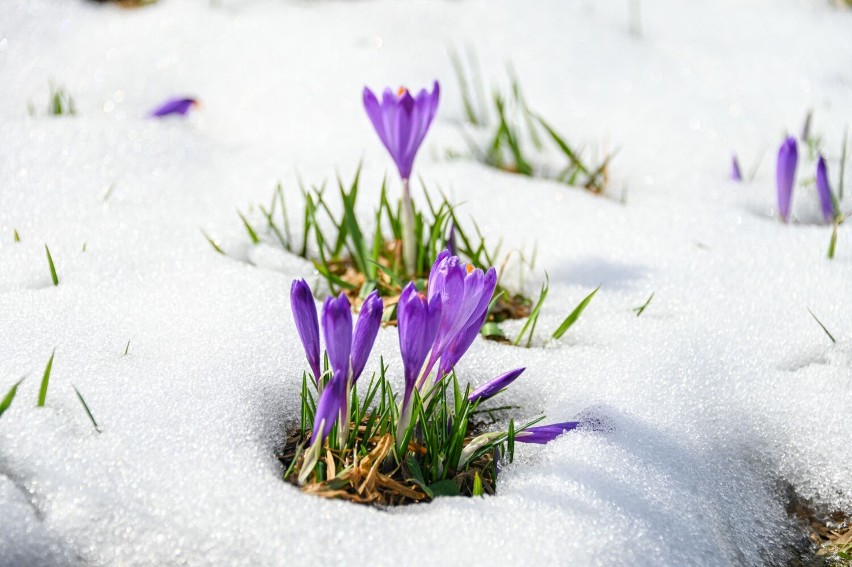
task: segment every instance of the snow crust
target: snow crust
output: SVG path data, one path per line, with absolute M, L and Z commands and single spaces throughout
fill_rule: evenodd
M 798 133 L 807 109 L 814 109 L 813 130 L 823 135 L 834 183 L 844 125 L 852 122 L 852 14 L 816 0 L 681 2 L 665 0 L 641 3 L 642 37 L 628 34 L 627 2 L 542 0 L 534 5 L 486 0 L 401 2 L 170 1 L 133 11 L 68 0 L 5 1 L 0 8 L 0 332 L 0 395 L 27 373 L 11 408 L 0 421 L 0 565 L 336 565 L 353 560 L 383 565 L 497 564 L 674 565 L 779 564 L 799 536 L 784 510 L 786 486 L 824 506 L 852 512 L 852 387 L 852 231 L 841 225 L 835 261 L 824 258 L 831 230 L 819 224 L 814 187 L 796 188 L 793 225 L 778 223 L 774 210 L 774 153 L 784 131 Z M 578 324 L 558 342 L 522 350 L 477 340 L 459 371 L 475 385 L 517 365 L 528 369 L 507 395 L 525 417 L 544 412 L 556 422 L 590 412 L 607 420 L 608 431 L 571 433 L 544 447 L 519 447 L 516 462 L 503 470 L 497 498 L 451 499 L 385 512 L 305 496 L 283 481 L 275 455 L 286 425 L 297 419 L 299 376 L 306 364 L 291 320 L 287 292 L 293 277 L 312 277 L 311 265 L 267 247 L 249 248 L 234 209 L 267 202 L 277 179 L 295 196 L 297 174 L 309 182 L 351 174 L 363 157 L 363 212 L 391 165 L 361 109 L 361 87 L 404 84 L 416 88 L 441 80 L 442 108 L 414 168 L 431 186 L 443 186 L 491 239 L 528 249 L 538 242 L 538 273 L 525 284 L 534 293 L 546 269 L 553 288 L 538 328 L 550 331 L 595 285 L 604 285 Z M 531 105 L 576 143 L 622 148 L 613 165 L 613 199 L 444 158 L 447 148 L 465 149 L 457 128 L 462 111 L 446 49 L 473 45 L 488 78 L 502 78 L 511 59 Z M 49 78 L 69 89 L 80 111 L 76 118 L 28 117 L 27 102 L 45 107 Z M 173 95 L 197 95 L 203 106 L 188 120 L 150 121 L 143 116 L 159 101 Z M 745 171 L 765 151 L 753 183 L 735 184 L 727 179 L 731 151 L 739 153 Z M 46 408 L 35 407 L 41 373 L 54 346 L 57 352 Z M 395 330 L 381 330 L 374 353 L 386 353 L 399 380 Z M 95 433 L 71 386 L 81 391 L 104 432 Z M 62 283 L 52 287 L 43 244 L 49 244 Z M 200 229 L 216 237 L 230 257 L 215 254 Z M 807 312 L 810 307 L 838 341 L 833 345 Z M 631 312 L 653 292 L 654 300 L 639 319 Z

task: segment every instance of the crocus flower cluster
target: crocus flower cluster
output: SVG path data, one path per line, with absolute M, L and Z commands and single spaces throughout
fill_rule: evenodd
M 319 328 L 315 301 L 308 285 L 303 279 L 292 282 L 290 298 L 297 329 L 316 383 L 321 392 L 320 399 L 316 409 L 315 422 L 312 432 L 311 445 L 321 444 L 339 417 L 344 419 L 342 425 L 348 425 L 349 395 L 351 388 L 362 374 L 379 329 L 383 310 L 383 303 L 377 292 L 370 294 L 364 302 L 353 332 L 351 307 L 348 299 L 342 293 L 338 298 L 330 297 L 325 300 L 322 312 L 322 328 L 330 369 L 330 377 L 320 374 L 320 353 Z
M 776 176 L 779 214 L 784 222 L 788 223 L 793 190 L 795 185 L 798 160 L 797 140 L 793 137 L 787 137 L 779 149 L 776 170 Z M 824 220 L 831 223 L 837 215 L 828 178 L 825 160 L 820 154 L 816 169 L 816 186 Z
M 496 270 L 492 267 L 487 270 L 475 269 L 446 250 L 439 254 L 430 272 L 426 293 L 419 291 L 413 283 L 408 284 L 401 293 L 397 306 L 398 333 L 405 387 L 399 410 L 396 435 L 398 444 L 406 437 L 412 418 L 415 390 L 427 398 L 435 384 L 449 375 L 476 338 L 486 318 L 490 301 L 496 286 Z M 317 315 L 316 302 L 305 280 L 297 280 L 292 283 L 290 298 L 298 333 L 320 395 L 316 408 L 310 442 L 299 478 L 303 482 L 317 463 L 323 443 L 339 419 L 340 444 L 345 442 L 349 427 L 351 390 L 363 371 L 379 329 L 384 305 L 375 291 L 364 302 L 353 331 L 351 307 L 345 295 L 326 298 L 320 319 Z M 502 392 L 525 371 L 523 367 L 505 373 L 477 388 L 467 396 L 470 404 L 478 404 Z M 575 421 L 544 426 L 529 427 L 517 433 L 514 440 L 525 443 L 544 443 L 577 426 Z M 495 432 L 482 435 L 465 450 L 465 459 L 502 433 Z M 329 369 L 321 373 L 320 329 L 324 340 Z

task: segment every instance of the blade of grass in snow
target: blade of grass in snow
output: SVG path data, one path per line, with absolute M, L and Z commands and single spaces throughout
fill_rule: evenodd
M 95 429 L 99 433 L 101 433 L 101 430 L 96 421 L 86 402 L 81 394 L 77 388 L 72 383 L 72 388 L 73 388 L 77 396 L 85 411 L 92 423 Z
M 212 237 L 210 237 L 202 228 L 202 234 L 211 246 L 220 254 L 225 255 L 225 253 L 215 241 Z
M 847 146 L 848 139 L 848 134 L 849 130 L 847 126 L 844 132 L 844 136 L 842 146 L 838 190 L 838 195 L 840 200 L 843 200 L 844 190 L 845 171 L 848 145 Z
M 58 286 L 59 280 L 51 254 L 47 245 L 45 243 L 45 248 L 51 274 L 52 281 L 54 286 Z
M 833 343 L 837 343 L 835 339 L 825 326 L 816 316 L 809 308 L 807 310 L 811 315 L 815 321 L 816 321 Z
M 634 309 L 634 313 L 635 311 L 637 317 L 641 316 L 641 315 L 651 302 L 654 296 L 654 292 L 651 293 L 651 294 L 644 304 L 639 307 L 635 308 Z
M 0 402 L 0 417 L 9 408 L 17 392 L 17 389 L 24 379 L 22 376 L 12 387 L 8 392 L 4 398 Z
M 21 241 L 20 236 L 17 230 L 18 229 L 13 229 L 13 234 L 14 242 L 18 243 Z
M 256 232 L 245 217 L 240 211 L 237 211 L 238 216 L 240 217 L 253 244 L 259 244 L 260 240 Z
M 560 339 L 564 334 L 579 318 L 582 313 L 586 308 L 600 288 L 600 285 L 581 301 L 576 307 L 566 318 L 553 334 L 552 339 Z
M 542 286 L 538 300 L 517 337 L 513 342 L 513 345 L 516 346 L 520 343 L 524 336 L 528 333 L 527 348 L 531 344 L 535 328 L 541 309 L 549 291 L 549 278 L 546 273 L 546 279 Z
M 837 239 L 838 232 L 838 228 L 840 223 L 840 217 L 834 221 L 827 255 L 828 259 L 834 259 Z
M 48 387 L 55 354 L 55 349 L 54 349 L 48 362 L 43 375 L 39 392 L 37 407 L 43 407 L 45 404 Z
M 126 347 L 124 353 L 125 356 L 128 355 L 129 351 L 130 341 L 131 343 L 130 339 L 129 339 L 126 345 Z

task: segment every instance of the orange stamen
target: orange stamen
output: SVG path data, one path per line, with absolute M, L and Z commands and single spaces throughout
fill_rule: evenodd
M 466 266 L 466 270 L 468 274 L 472 272 L 474 270 L 474 266 L 471 264 L 467 264 Z
M 397 96 L 400 97 L 401 97 L 406 93 L 408 92 L 407 88 L 403 87 L 400 87 L 397 92 Z

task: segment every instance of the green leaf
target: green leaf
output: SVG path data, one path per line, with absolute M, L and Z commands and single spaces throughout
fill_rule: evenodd
M 17 392 L 17 389 L 24 379 L 22 376 L 12 387 L 8 392 L 4 398 L 0 402 L 0 417 L 9 408 Z
M 833 259 L 835 255 L 836 245 L 838 232 L 839 220 L 836 220 L 833 226 L 832 233 L 829 246 L 827 255 L 828 259 Z
M 531 343 L 538 318 L 542 307 L 549 291 L 549 278 L 546 273 L 546 279 L 542 286 L 537 303 L 532 310 L 527 320 L 513 343 L 514 347 L 518 345 L 526 334 L 529 334 L 526 346 L 529 347 Z
M 484 491 L 483 487 L 482 480 L 478 472 L 476 472 L 474 478 L 472 492 L 472 496 L 484 496 Z
M 242 213 L 238 210 L 237 212 L 244 225 L 249 236 L 253 244 L 260 244 L 260 239 L 256 232 Z
M 515 433 L 514 420 L 510 418 L 507 440 L 509 463 L 513 463 L 514 453 Z
M 485 337 L 492 337 L 505 338 L 505 334 L 497 322 L 485 322 L 480 330 L 480 334 Z
M 58 286 L 59 280 L 51 254 L 47 245 L 45 243 L 45 248 L 51 274 L 51 278 L 54 286 Z
M 17 230 L 18 229 L 13 229 L 13 234 L 14 242 L 19 243 L 21 240 L 20 236 Z
M 452 479 L 446 479 L 434 483 L 429 486 L 429 489 L 434 493 L 434 497 L 451 496 L 460 496 L 460 490 L 457 484 Z
M 837 343 L 835 339 L 825 326 L 816 316 L 810 309 L 807 309 L 810 314 L 823 330 L 833 343 Z
M 38 399 L 37 407 L 43 407 L 45 404 L 48 387 L 55 354 L 55 347 L 45 369 L 41 383 Z
M 221 247 L 216 243 L 214 239 L 207 234 L 202 228 L 201 230 L 202 234 L 208 242 L 214 249 L 214 250 L 220 254 L 225 255 L 225 253 Z
M 597 292 L 601 288 L 599 286 L 581 301 L 562 323 L 552 335 L 553 340 L 561 338 L 564 334 L 579 318 Z
M 644 304 L 639 307 L 633 309 L 633 310 L 636 314 L 637 317 L 641 316 L 641 315 L 651 302 L 654 296 L 654 292 L 651 293 L 651 294 Z
M 77 388 L 72 383 L 72 388 L 73 388 L 77 396 L 85 411 L 92 423 L 95 429 L 99 433 L 101 433 L 101 430 L 96 421 L 93 415 L 83 397 Z

